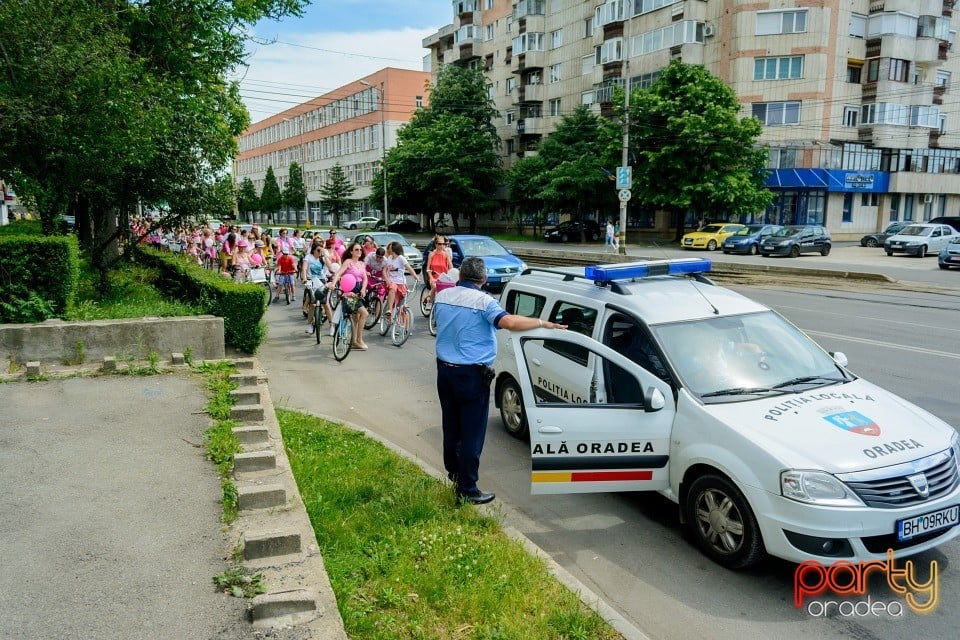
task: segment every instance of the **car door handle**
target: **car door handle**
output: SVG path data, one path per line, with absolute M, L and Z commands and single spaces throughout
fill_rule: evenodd
M 544 434 L 558 434 L 563 432 L 562 428 L 555 426 L 543 426 L 538 429 L 538 432 Z
M 531 361 L 534 365 L 539 366 L 537 367 L 542 366 L 542 362 L 538 359 L 534 358 Z

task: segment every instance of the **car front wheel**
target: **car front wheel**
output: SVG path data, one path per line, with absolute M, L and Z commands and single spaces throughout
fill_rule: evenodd
M 917 253 L 917 257 L 923 259 L 926 255 L 927 249 L 926 245 L 922 245 L 919 249 Z
M 503 423 L 507 433 L 519 439 L 524 439 L 528 433 L 528 425 L 523 406 L 522 396 L 517 382 L 511 378 L 507 378 L 501 385 L 498 391 L 498 402 Z
M 829 245 L 824 245 L 821 249 L 821 255 L 824 256 L 828 256 L 832 247 Z
M 707 245 L 707 250 L 710 251 L 715 251 L 717 248 L 717 244 L 714 240 L 710 240 Z
M 800 252 L 799 247 L 795 246 L 791 248 L 790 253 L 789 252 L 790 257 L 795 258 L 800 256 Z
M 706 555 L 719 564 L 730 569 L 741 569 L 757 563 L 765 554 L 758 524 L 744 496 L 731 481 L 721 475 L 707 474 L 695 479 L 687 494 L 685 505 L 686 522 L 692 533 L 697 544 Z
M 873 238 L 868 238 L 865 242 L 865 246 L 875 248 L 879 246 L 878 243 L 877 239 Z
M 759 248 L 757 244 L 753 244 L 750 246 L 749 253 L 751 255 L 757 255 L 759 252 Z

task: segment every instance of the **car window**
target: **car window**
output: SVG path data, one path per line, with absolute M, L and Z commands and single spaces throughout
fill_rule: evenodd
M 569 331 L 573 331 L 588 336 L 592 336 L 597 316 L 597 310 L 564 302 L 556 302 L 548 320 L 567 325 Z M 588 350 L 580 346 L 558 341 L 546 340 L 543 347 L 584 366 L 587 364 Z
M 603 343 L 663 380 L 669 382 L 670 377 L 662 356 L 649 335 L 640 325 L 631 318 L 620 314 L 614 314 L 608 319 L 603 336 Z
M 941 235 L 941 229 L 939 228 L 934 228 L 931 233 L 931 237 L 940 237 Z
M 518 315 L 535 318 L 539 317 L 545 304 L 545 297 L 516 290 L 513 290 L 508 293 L 506 302 L 504 308 L 508 313 Z
M 461 243 L 461 249 L 466 256 L 475 257 L 480 257 L 504 255 L 508 254 L 507 250 L 501 245 L 495 241 L 489 238 L 471 238 L 469 239 L 463 239 Z
M 723 226 L 719 225 L 708 225 L 699 231 L 706 233 L 713 234 L 721 232 Z

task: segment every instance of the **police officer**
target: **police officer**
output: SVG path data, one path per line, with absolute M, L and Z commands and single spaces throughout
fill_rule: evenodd
M 494 332 L 500 328 L 520 331 L 538 328 L 565 329 L 565 325 L 507 313 L 494 298 L 480 289 L 486 281 L 486 267 L 481 257 L 466 258 L 461 265 L 458 285 L 437 293 L 434 312 L 437 323 L 436 352 L 438 369 L 437 386 L 442 413 L 443 447 L 444 466 L 455 487 L 458 500 L 478 504 L 487 504 L 495 498 L 494 494 L 481 491 L 477 486 L 479 461 L 483 446 L 489 410 L 490 384 L 494 377 L 493 364 L 498 350 Z

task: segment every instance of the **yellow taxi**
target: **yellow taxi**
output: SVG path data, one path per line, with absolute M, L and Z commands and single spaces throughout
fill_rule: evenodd
M 699 230 L 684 235 L 681 240 L 681 245 L 683 249 L 705 249 L 711 251 L 718 249 L 726 238 L 734 234 L 746 225 L 731 223 L 718 223 L 707 225 Z

